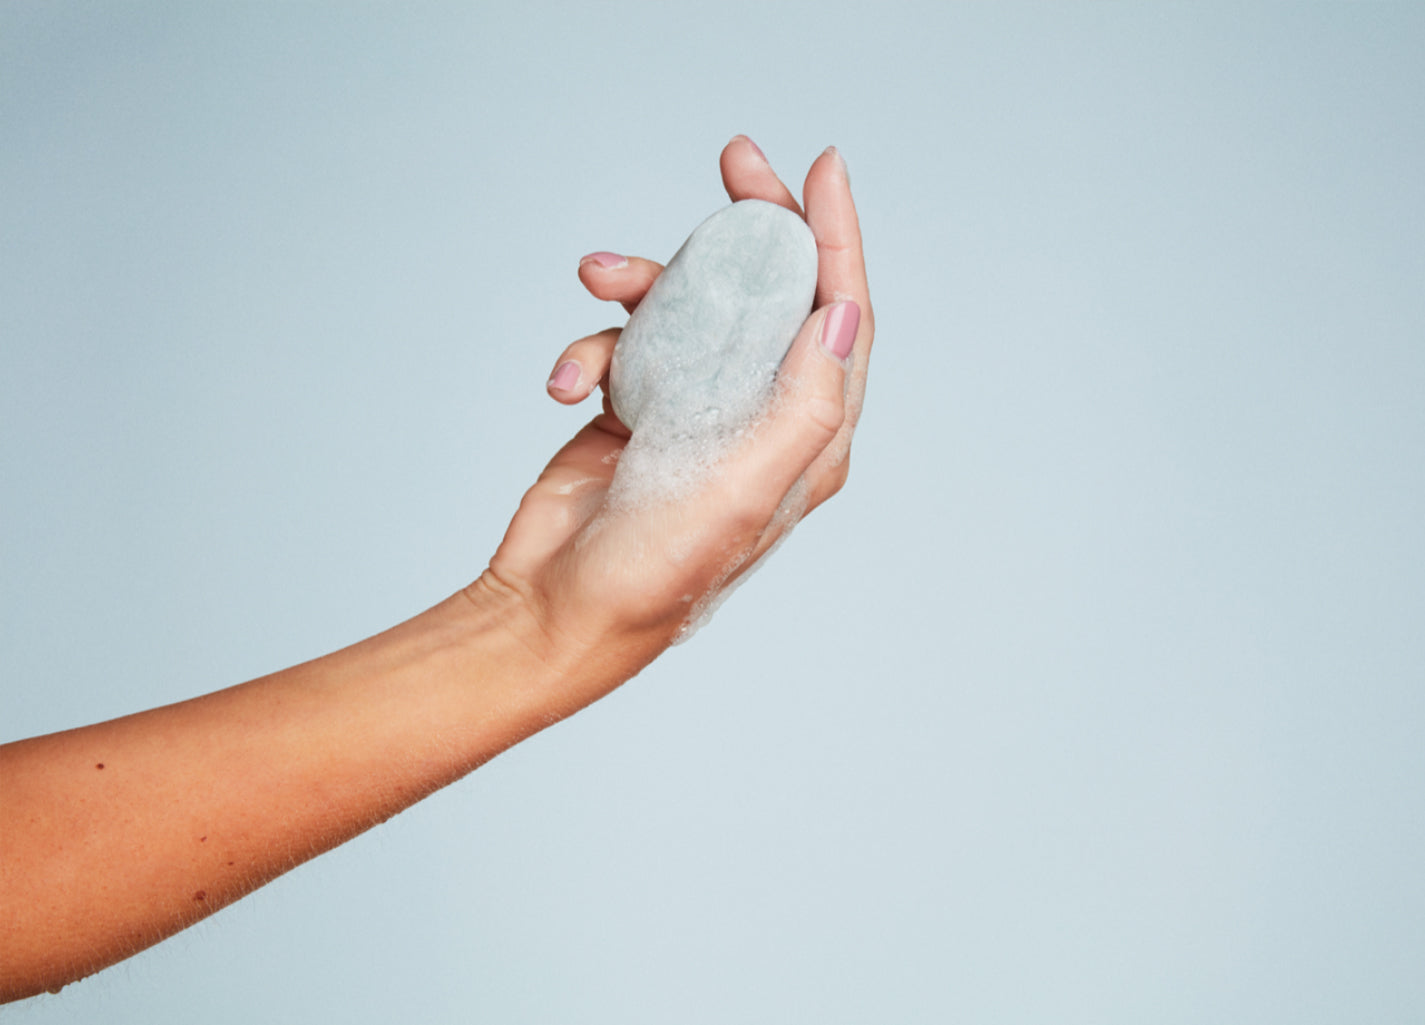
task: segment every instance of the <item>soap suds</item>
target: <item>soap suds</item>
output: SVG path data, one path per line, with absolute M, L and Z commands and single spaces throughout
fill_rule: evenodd
M 767 533 L 775 533 L 775 539 L 749 567 L 737 573 L 751 552 L 746 553 L 734 564 L 729 564 L 724 573 L 700 600 L 695 603 L 680 628 L 674 641 L 675 645 L 684 643 L 709 622 L 724 602 L 780 548 L 805 513 L 810 491 L 804 477 L 799 479 L 783 499 L 767 529 Z

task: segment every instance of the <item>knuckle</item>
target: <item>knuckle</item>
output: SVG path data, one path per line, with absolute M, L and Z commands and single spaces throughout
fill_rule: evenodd
M 725 507 L 725 519 L 730 535 L 739 537 L 754 536 L 762 530 L 770 516 L 767 497 L 760 488 L 741 488 Z
M 813 490 L 812 505 L 819 505 L 833 497 L 841 491 L 849 479 L 849 457 L 844 456 L 835 461 L 817 468 Z
M 826 433 L 828 441 L 840 430 L 845 420 L 845 406 L 839 395 L 835 396 L 823 394 L 808 397 L 804 413 L 806 420 L 820 431 Z

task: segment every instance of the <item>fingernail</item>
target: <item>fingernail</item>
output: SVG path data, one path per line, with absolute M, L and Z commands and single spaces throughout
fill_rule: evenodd
M 572 389 L 578 382 L 580 377 L 580 367 L 578 363 L 572 360 L 561 363 L 554 372 L 548 382 L 548 387 L 555 389 L 567 391 Z
M 579 266 L 592 262 L 597 263 L 602 269 L 613 269 L 627 266 L 628 262 L 627 258 L 616 253 L 600 251 L 589 254 L 581 258 Z
M 829 155 L 833 157 L 842 176 L 846 180 L 849 186 L 849 174 L 844 157 L 836 146 L 830 146 L 824 152 L 825 155 Z
M 824 321 L 821 336 L 821 345 L 838 360 L 844 360 L 852 351 L 859 325 L 860 313 L 859 306 L 853 301 L 844 301 L 836 304 L 829 309 Z
M 745 135 L 741 136 L 764 163 L 769 163 L 765 154 L 755 142 Z

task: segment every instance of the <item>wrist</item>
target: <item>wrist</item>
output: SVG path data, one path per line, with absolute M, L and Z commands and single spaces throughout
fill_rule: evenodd
M 666 643 L 646 643 L 606 624 L 572 624 L 562 621 L 539 597 L 507 582 L 501 575 L 487 570 L 456 597 L 462 601 L 467 640 L 481 658 L 473 671 L 483 678 L 491 649 L 503 652 L 502 661 L 512 668 L 507 678 L 513 689 L 508 696 L 512 708 L 521 709 L 531 724 L 526 737 L 598 700 L 632 677 L 666 647 Z

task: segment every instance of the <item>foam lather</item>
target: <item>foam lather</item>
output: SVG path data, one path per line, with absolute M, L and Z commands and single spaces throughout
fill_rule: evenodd
M 800 217 L 785 208 L 759 200 L 743 200 L 721 210 L 700 224 L 674 256 L 631 316 L 614 350 L 610 374 L 610 396 L 615 413 L 638 437 L 667 442 L 736 434 L 764 411 L 778 367 L 812 308 L 817 275 L 817 251 L 813 235 Z

